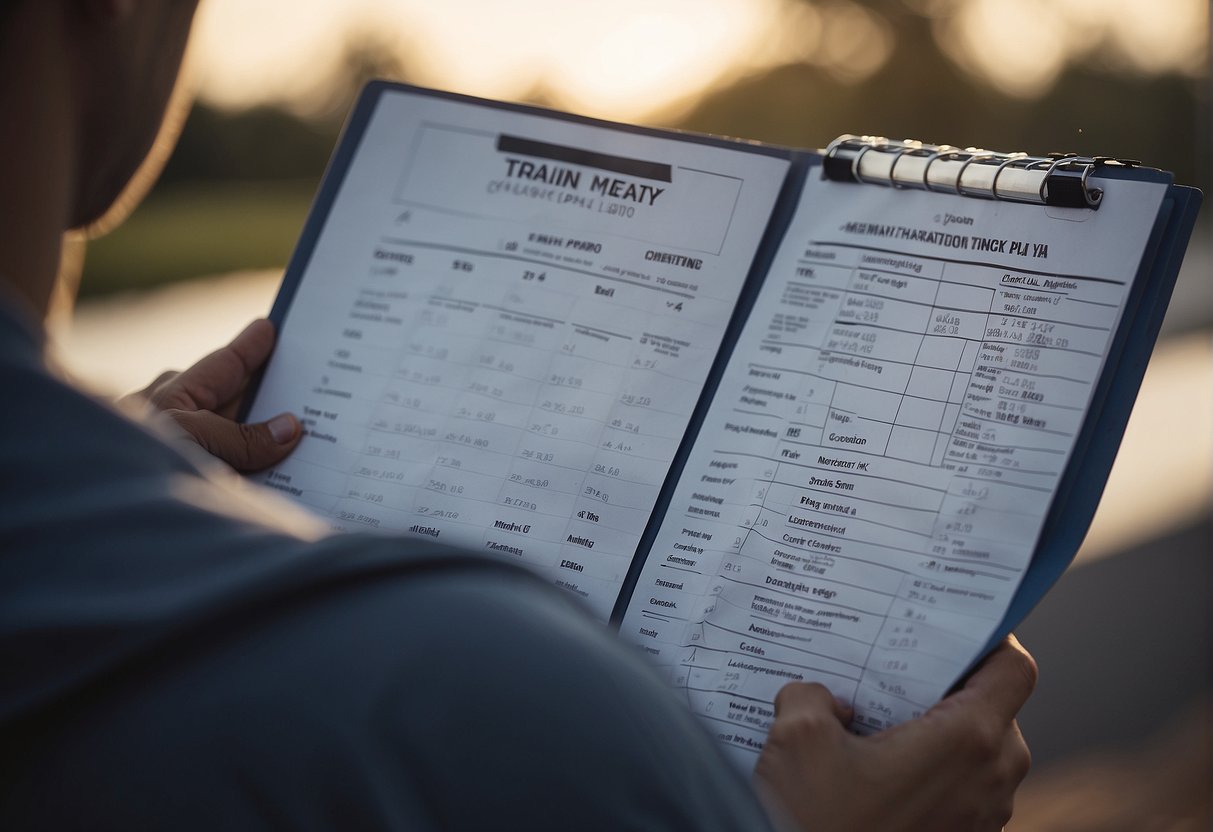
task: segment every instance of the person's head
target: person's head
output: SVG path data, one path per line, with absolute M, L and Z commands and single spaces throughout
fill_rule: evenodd
M 198 0 L 0 0 L 0 171 L 7 187 L 0 194 L 8 232 L 2 241 L 9 270 L 23 273 L 3 275 L 10 283 L 38 280 L 39 286 L 18 286 L 19 292 L 44 311 L 49 288 L 46 278 L 29 274 L 43 271 L 46 259 L 12 252 L 13 248 L 34 247 L 49 224 L 55 234 L 96 223 L 114 204 L 152 149 L 175 85 Z
M 76 145 L 76 191 L 70 224 L 75 227 L 94 221 L 108 209 L 150 150 L 174 87 L 197 0 L 0 0 L 0 48 L 4 53 L 17 52 L 36 62 L 59 60 L 63 87 L 45 89 L 47 95 L 67 95 Z M 30 83 L 31 74 L 19 73 L 0 79 L 0 89 L 9 94 L 15 85 Z

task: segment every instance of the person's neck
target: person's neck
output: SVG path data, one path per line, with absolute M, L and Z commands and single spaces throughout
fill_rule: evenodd
M 0 34 L 0 165 L 0 265 L 0 279 L 9 291 L 9 296 L 28 306 L 28 312 L 40 321 L 46 316 L 58 270 L 63 232 L 70 221 L 76 171 L 74 92 L 69 81 L 68 59 L 59 40 L 52 38 L 29 38 L 27 24 L 35 24 L 33 31 L 45 31 L 48 20 L 23 20 L 27 16 L 54 14 L 55 3 L 18 3 Z

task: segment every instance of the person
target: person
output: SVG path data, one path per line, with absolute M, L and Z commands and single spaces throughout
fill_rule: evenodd
M 114 202 L 152 147 L 175 81 L 194 11 L 192 0 L 6 0 L 0 6 L 0 376 L 0 667 L 0 828 L 7 829 L 621 829 L 763 829 L 983 832 L 1004 826 L 1029 758 L 1014 718 L 1033 688 L 1036 666 L 1013 639 L 1003 643 L 956 692 L 918 719 L 869 738 L 847 733 L 848 711 L 821 686 L 799 683 L 783 688 L 752 788 L 727 765 L 706 732 L 635 654 L 548 586 L 515 568 L 413 540 L 335 534 L 231 472 L 268 466 L 299 442 L 300 424 L 289 413 L 253 426 L 232 422 L 230 409 L 273 345 L 273 327 L 257 321 L 227 346 L 181 374 L 168 374 L 125 404 L 142 422 L 71 387 L 49 365 L 42 325 L 53 291 L 63 231 L 96 222 Z

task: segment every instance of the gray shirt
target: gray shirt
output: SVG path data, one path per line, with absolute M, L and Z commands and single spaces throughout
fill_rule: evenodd
M 292 508 L 61 382 L 44 367 L 38 331 L 0 303 L 0 740 L 0 829 L 93 829 L 765 829 L 766 821 L 747 786 L 658 677 L 602 627 L 537 579 L 509 566 L 410 539 L 325 535 Z

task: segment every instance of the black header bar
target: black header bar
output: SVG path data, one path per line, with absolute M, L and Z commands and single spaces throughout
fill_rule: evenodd
M 513 153 L 599 169 L 616 173 L 668 183 L 672 181 L 670 165 L 616 156 L 502 134 L 497 139 L 498 152 Z

